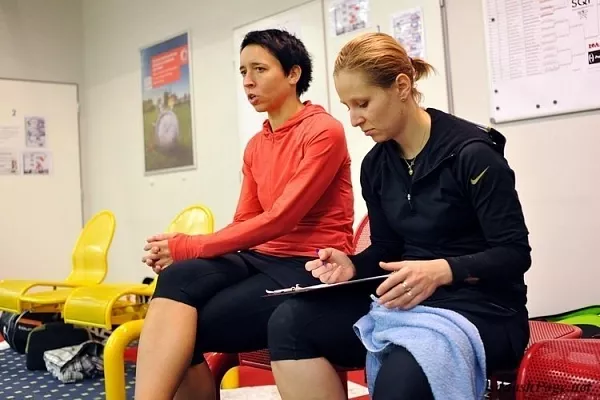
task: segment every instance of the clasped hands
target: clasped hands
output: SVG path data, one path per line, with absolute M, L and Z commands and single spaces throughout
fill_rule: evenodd
M 168 244 L 168 240 L 176 236 L 176 233 L 162 233 L 150 237 L 146 239 L 146 244 L 143 249 L 148 253 L 142 258 L 142 262 L 151 267 L 156 274 L 160 273 L 164 269 L 171 265 L 173 261 Z
M 376 290 L 376 294 L 379 298 L 379 303 L 388 308 L 411 309 L 432 295 L 438 287 L 452 282 L 452 275 L 449 265 L 446 260 L 419 261 L 380 262 L 380 268 L 393 273 L 381 283 Z M 306 263 L 305 268 L 323 283 L 336 283 L 350 280 L 356 275 L 356 269 L 352 262 L 346 254 L 336 249 L 329 248 L 318 251 L 319 258 Z

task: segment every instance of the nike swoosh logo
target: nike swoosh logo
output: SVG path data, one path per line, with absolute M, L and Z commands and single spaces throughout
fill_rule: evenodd
M 489 168 L 489 166 L 488 166 L 477 176 L 476 177 L 471 179 L 470 181 L 472 185 L 476 185 L 485 174 Z

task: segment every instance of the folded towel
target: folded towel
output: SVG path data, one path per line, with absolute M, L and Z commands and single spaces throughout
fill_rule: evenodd
M 406 348 L 413 356 L 422 368 L 428 380 L 435 399 L 453 400 L 482 399 L 486 388 L 486 365 L 484 348 L 477 328 L 464 317 L 454 311 L 426 306 L 417 306 L 410 310 L 388 309 L 377 303 L 376 298 L 372 296 L 374 301 L 368 314 L 362 317 L 354 326 L 354 330 L 367 350 L 366 371 L 369 390 L 372 394 L 374 382 L 381 364 L 382 356 L 395 345 Z
M 48 371 L 57 379 L 64 383 L 73 383 L 84 379 L 87 377 L 93 377 L 103 372 L 103 362 L 102 358 L 103 348 L 102 344 L 94 341 L 88 341 L 79 345 L 66 347 L 61 348 L 44 352 L 44 360 Z

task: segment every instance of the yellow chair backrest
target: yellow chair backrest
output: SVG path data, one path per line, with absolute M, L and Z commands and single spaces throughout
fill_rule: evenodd
M 212 233 L 214 229 L 214 217 L 210 209 L 201 205 L 192 205 L 181 211 L 172 221 L 166 231 L 172 233 L 172 232 L 183 233 L 190 235 L 205 234 Z
M 85 225 L 77 241 L 72 254 L 72 270 L 66 281 L 70 283 L 85 284 L 98 284 L 102 282 L 106 276 L 108 268 L 108 254 L 114 235 L 116 224 L 116 220 L 114 215 L 111 211 L 104 210 L 93 216 Z
M 192 205 L 181 211 L 172 221 L 167 229 L 167 232 L 172 233 L 182 233 L 190 235 L 205 234 L 212 233 L 214 230 L 214 217 L 212 211 L 207 207 L 200 205 Z M 158 279 L 154 279 L 149 287 L 153 290 L 156 286 Z

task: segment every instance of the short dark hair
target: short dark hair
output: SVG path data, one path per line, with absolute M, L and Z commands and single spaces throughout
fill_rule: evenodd
M 296 92 L 299 97 L 308 90 L 312 79 L 312 60 L 302 41 L 287 31 L 278 29 L 266 29 L 268 30 L 252 31 L 247 33 L 240 46 L 240 51 L 250 45 L 257 45 L 261 46 L 271 53 L 279 61 L 282 66 L 284 72 L 287 76 L 293 67 L 297 65 L 301 70 L 301 75 L 296 87 Z

